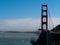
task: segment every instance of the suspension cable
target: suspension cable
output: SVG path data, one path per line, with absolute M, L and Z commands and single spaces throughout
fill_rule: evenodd
M 51 21 L 53 28 L 54 26 L 54 25 L 50 12 L 50 10 L 48 10 L 49 14 L 48 12 L 48 16 Z

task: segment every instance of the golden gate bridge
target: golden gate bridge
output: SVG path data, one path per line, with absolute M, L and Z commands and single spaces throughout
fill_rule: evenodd
M 37 29 L 40 31 L 41 31 L 39 36 L 36 42 L 35 41 L 31 41 L 32 44 L 35 45 L 60 45 L 60 33 L 51 31 L 51 29 L 49 32 L 48 27 L 48 8 L 47 4 L 43 4 L 42 6 L 41 15 L 41 28 Z

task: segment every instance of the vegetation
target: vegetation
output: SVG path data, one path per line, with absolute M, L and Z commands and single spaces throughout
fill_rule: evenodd
M 60 24 L 58 25 L 54 28 L 50 31 L 59 32 L 60 32 Z

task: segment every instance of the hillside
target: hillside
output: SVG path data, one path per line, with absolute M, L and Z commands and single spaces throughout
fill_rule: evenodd
M 51 30 L 52 31 L 56 32 L 60 32 L 60 24 L 58 25 Z

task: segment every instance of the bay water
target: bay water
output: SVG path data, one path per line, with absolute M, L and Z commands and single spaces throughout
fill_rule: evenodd
M 37 34 L 33 33 L 0 33 L 0 45 L 32 45 L 30 41 L 33 40 L 31 39 L 37 40 L 38 36 Z

